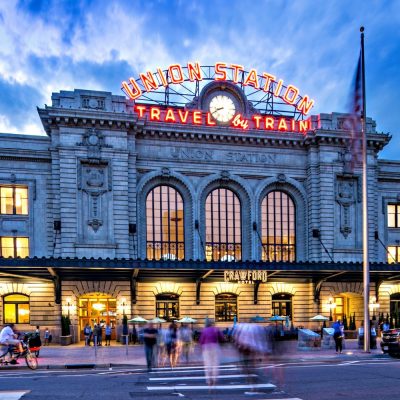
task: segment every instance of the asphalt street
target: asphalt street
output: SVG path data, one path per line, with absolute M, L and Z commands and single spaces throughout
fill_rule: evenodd
M 39 400 L 83 399 L 87 400 L 116 399 L 174 399 L 178 398 L 195 399 L 239 399 L 250 398 L 260 400 L 317 400 L 358 399 L 391 400 L 399 398 L 400 376 L 400 360 L 387 357 L 355 360 L 347 360 L 339 358 L 330 361 L 314 360 L 259 364 L 251 371 L 250 375 L 244 374 L 242 368 L 235 364 L 225 365 L 221 368 L 217 385 L 211 391 L 206 384 L 204 377 L 204 369 L 200 366 L 178 367 L 172 370 L 168 368 L 156 369 L 149 373 L 141 368 L 113 368 L 89 370 L 9 370 L 0 373 L 0 400 Z

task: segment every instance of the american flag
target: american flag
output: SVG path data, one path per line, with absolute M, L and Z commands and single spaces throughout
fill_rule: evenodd
M 351 135 L 350 141 L 348 149 L 351 155 L 351 171 L 353 172 L 356 164 L 362 162 L 362 129 L 361 118 L 363 110 L 362 75 L 362 66 L 361 51 L 360 54 L 352 86 L 352 91 L 350 99 L 349 115 L 344 124 L 344 128 L 350 131 Z

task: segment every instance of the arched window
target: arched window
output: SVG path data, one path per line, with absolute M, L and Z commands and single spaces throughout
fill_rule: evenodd
M 168 321 L 172 321 L 179 318 L 179 295 L 172 293 L 163 293 L 156 296 L 156 317 L 162 318 Z
M 230 189 L 219 188 L 214 190 L 207 196 L 205 205 L 206 233 L 206 257 L 207 261 L 236 261 L 241 259 L 241 207 L 239 199 Z
M 147 259 L 157 260 L 161 259 L 172 260 L 181 260 L 185 258 L 184 243 L 184 205 L 182 197 L 178 191 L 170 186 L 161 185 L 152 189 L 148 194 L 146 200 L 146 222 L 147 252 Z
M 400 293 L 395 293 L 390 295 L 390 324 L 391 328 L 396 328 L 400 327 Z
M 4 314 L 4 323 L 29 324 L 30 322 L 30 312 L 29 297 L 24 294 L 13 294 L 7 295 L 3 297 Z
M 215 319 L 217 322 L 226 321 L 234 321 L 234 317 L 237 316 L 237 295 L 230 293 L 222 293 L 215 296 Z
M 295 261 L 296 256 L 295 251 L 295 208 L 294 203 L 290 196 L 281 191 L 273 191 L 268 193 L 262 201 L 261 210 L 261 225 L 263 252 L 262 253 L 262 260 L 267 261 Z
M 292 315 L 292 295 L 287 293 L 278 293 L 273 295 L 272 296 L 272 315 L 284 316 L 288 316 L 291 317 Z

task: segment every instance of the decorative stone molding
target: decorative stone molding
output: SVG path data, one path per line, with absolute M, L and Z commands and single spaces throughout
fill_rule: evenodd
M 275 294 L 282 293 L 287 293 L 293 295 L 297 294 L 296 293 L 296 291 L 293 285 L 289 284 L 276 282 L 277 283 L 270 283 L 269 291 L 271 295 L 271 296 Z
M 155 296 L 164 293 L 172 293 L 176 294 L 180 296 L 182 295 L 183 289 L 182 285 L 172 282 L 158 282 L 154 287 L 154 288 L 153 292 Z
M 223 293 L 232 293 L 238 296 L 240 295 L 240 288 L 239 284 L 235 283 L 223 282 L 219 282 L 221 283 L 216 283 L 211 292 L 215 295 L 213 296 Z

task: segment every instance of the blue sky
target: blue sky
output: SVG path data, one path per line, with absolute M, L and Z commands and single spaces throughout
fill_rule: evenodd
M 366 31 L 367 114 L 377 121 L 377 130 L 393 134 L 392 141 L 381 154 L 381 158 L 400 159 L 400 140 L 398 92 L 400 88 L 400 1 L 342 0 L 273 0 L 260 1 L 218 0 L 201 1 L 179 0 L 146 0 L 114 1 L 108 0 L 54 1 L 2 0 L 0 6 L 0 132 L 44 134 L 35 108 L 51 103 L 51 92 L 79 88 L 111 91 L 121 95 L 121 81 L 142 72 L 160 67 L 165 68 L 174 63 L 184 64 L 188 61 L 198 61 L 204 65 L 212 65 L 217 61 L 244 65 L 246 69 L 254 68 L 271 73 L 299 87 L 301 93 L 306 93 L 316 100 L 312 114 L 323 112 L 346 112 L 350 90 L 359 51 L 359 27 L 364 24 Z

